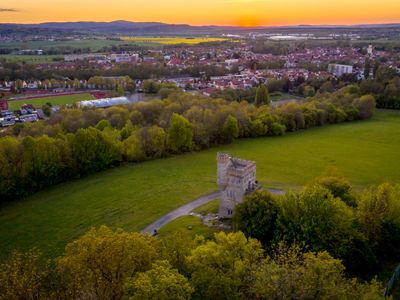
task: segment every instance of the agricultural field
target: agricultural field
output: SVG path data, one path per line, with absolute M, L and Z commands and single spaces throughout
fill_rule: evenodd
M 125 44 L 127 43 L 123 41 L 113 40 L 93 39 L 91 40 L 77 40 L 55 41 L 39 41 L 17 42 L 9 42 L 0 44 L 0 48 L 17 49 L 41 49 L 46 50 L 44 49 L 59 48 L 68 48 L 66 47 L 75 48 L 89 48 L 93 51 L 98 51 L 104 47 L 115 45 Z
M 8 102 L 10 110 L 16 110 L 20 109 L 21 105 L 26 104 L 31 104 L 35 107 L 38 108 L 42 107 L 45 103 L 50 103 L 54 106 L 61 105 L 72 104 L 79 101 L 95 99 L 90 93 L 82 93 L 80 94 L 74 94 L 68 95 L 54 96 L 38 98 L 27 99 L 17 100 L 12 100 Z
M 80 48 L 78 49 L 86 48 L 90 49 L 90 52 L 96 52 L 100 51 L 105 47 L 116 46 L 126 44 L 136 44 L 145 47 L 155 47 L 165 45 L 185 44 L 192 45 L 207 42 L 223 41 L 228 39 L 220 38 L 196 37 L 193 38 L 189 37 L 124 37 L 120 40 L 111 40 L 99 39 L 56 41 L 40 41 L 18 42 L 9 42 L 0 44 L 0 48 L 15 49 L 40 49 L 44 50 L 54 48 L 52 49 L 61 48 Z M 30 56 L 10 55 L 9 59 L 15 59 L 15 56 L 20 57 L 25 57 Z M 2 57 L 7 58 L 8 55 L 0 55 L 0 59 Z M 42 56 L 46 58 L 46 55 Z
M 211 42 L 219 42 L 229 40 L 225 38 L 200 37 L 123 37 L 122 39 L 125 41 L 133 42 L 143 44 L 148 43 L 153 44 L 172 45 L 181 44 L 194 45 L 202 43 Z
M 53 63 L 64 59 L 63 56 L 59 55 L 0 55 L 0 60 L 4 59 L 8 62 L 21 62 L 35 64 L 49 63 Z
M 66 243 L 77 238 L 91 227 L 105 224 L 114 228 L 119 227 L 129 230 L 140 230 L 161 216 L 176 208 L 216 189 L 216 152 L 225 151 L 242 158 L 255 160 L 257 164 L 257 179 L 266 187 L 288 190 L 297 190 L 321 174 L 328 167 L 333 165 L 342 171 L 356 189 L 360 189 L 387 181 L 400 182 L 398 153 L 400 148 L 400 112 L 386 111 L 379 111 L 372 120 L 355 122 L 310 129 L 277 137 L 242 139 L 231 145 L 221 146 L 204 151 L 141 163 L 125 165 L 81 179 L 55 186 L 22 200 L 0 207 L 0 258 L 4 257 L 14 247 L 24 250 L 36 246 L 51 258 L 61 254 Z M 159 233 L 166 235 L 177 227 L 184 228 L 188 225 L 193 226 L 191 233 L 205 229 L 196 220 L 185 217 L 168 225 Z

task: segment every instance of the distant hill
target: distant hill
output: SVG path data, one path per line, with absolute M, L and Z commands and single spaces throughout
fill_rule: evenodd
M 169 24 L 157 22 L 133 22 L 120 20 L 111 22 L 90 22 L 85 21 L 79 22 L 55 22 L 35 24 L 0 24 L 0 30 L 45 30 L 68 31 L 88 31 L 102 33 L 112 33 L 144 35 L 164 35 L 207 34 L 211 34 L 265 31 L 276 32 L 284 32 L 288 30 L 297 31 L 306 30 L 333 29 L 346 30 L 344 29 L 356 30 L 375 29 L 379 30 L 393 28 L 400 29 L 400 24 L 379 24 L 341 25 L 309 25 L 270 27 L 254 27 L 220 26 L 194 26 L 186 24 Z

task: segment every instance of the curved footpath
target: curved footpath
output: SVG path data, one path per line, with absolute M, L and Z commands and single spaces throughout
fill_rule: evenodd
M 211 193 L 201 197 L 185 205 L 178 208 L 163 216 L 145 228 L 142 232 L 143 233 L 153 234 L 154 232 L 170 222 L 182 216 L 188 215 L 195 209 L 201 206 L 210 202 L 215 199 L 220 197 L 222 191 L 218 191 Z M 281 190 L 275 189 L 267 189 L 273 194 L 281 195 L 285 193 Z

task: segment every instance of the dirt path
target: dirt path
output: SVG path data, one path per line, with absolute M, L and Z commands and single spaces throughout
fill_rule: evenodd
M 155 229 L 156 231 L 168 223 L 182 216 L 187 215 L 192 211 L 197 208 L 215 199 L 220 197 L 220 190 L 201 197 L 189 203 L 174 210 L 160 218 L 145 228 L 142 232 L 143 233 L 153 234 Z
M 174 220 L 182 216 L 188 215 L 195 209 L 220 197 L 221 191 L 217 191 L 203 196 L 185 205 L 178 208 L 163 216 L 145 228 L 142 232 L 143 233 L 153 234 L 155 230 L 158 230 L 165 225 Z M 283 190 L 273 189 L 267 189 L 273 194 L 280 195 L 284 194 Z

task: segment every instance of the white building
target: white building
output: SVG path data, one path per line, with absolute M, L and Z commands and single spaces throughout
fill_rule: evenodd
M 348 65 L 334 64 L 329 64 L 328 67 L 328 71 L 334 75 L 338 77 L 339 77 L 345 74 L 352 74 L 353 72 L 353 66 Z
M 106 98 L 94 100 L 87 100 L 78 102 L 77 105 L 80 107 L 89 107 L 104 108 L 119 105 L 123 105 L 131 103 L 131 101 L 126 97 L 117 97 L 113 98 Z
M 372 45 L 369 45 L 367 49 L 367 52 L 370 57 L 371 55 L 372 57 L 373 53 L 374 50 Z

